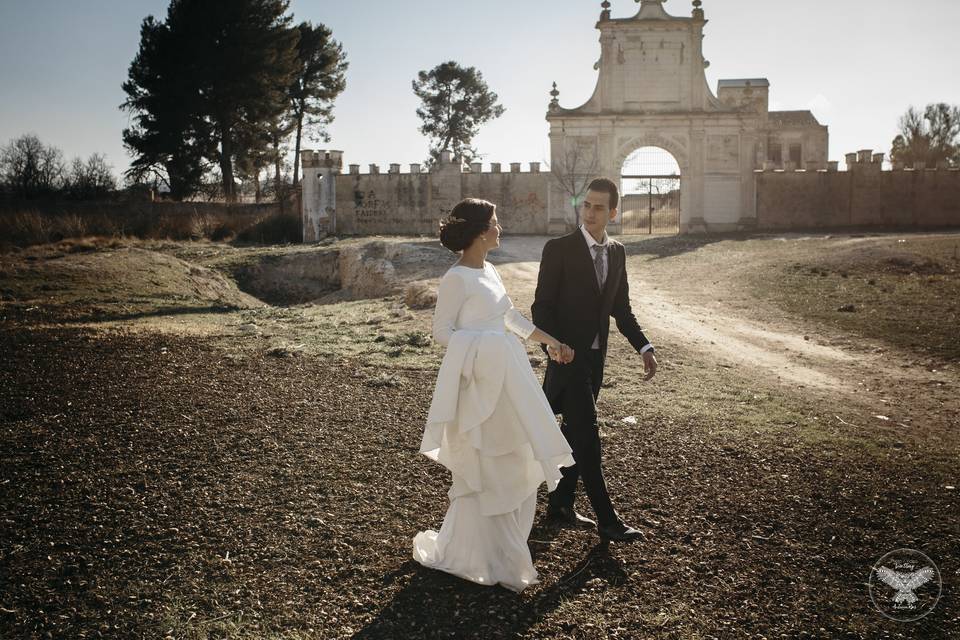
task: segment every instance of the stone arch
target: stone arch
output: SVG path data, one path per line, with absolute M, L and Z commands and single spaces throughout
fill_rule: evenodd
M 681 174 L 685 176 L 689 171 L 689 157 L 683 141 L 655 133 L 650 133 L 643 135 L 629 138 L 619 144 L 611 167 L 619 173 L 627 158 L 635 151 L 644 147 L 658 147 L 668 152 L 673 156 L 680 168 Z

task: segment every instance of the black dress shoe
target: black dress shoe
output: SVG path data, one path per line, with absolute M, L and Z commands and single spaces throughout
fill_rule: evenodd
M 619 542 L 630 542 L 646 538 L 646 536 L 640 531 L 621 522 L 608 526 L 602 526 L 598 527 L 598 532 L 602 540 L 611 540 Z
M 548 507 L 547 512 L 547 518 L 550 520 L 566 526 L 581 528 L 593 528 L 597 524 L 592 520 L 579 514 L 571 507 Z

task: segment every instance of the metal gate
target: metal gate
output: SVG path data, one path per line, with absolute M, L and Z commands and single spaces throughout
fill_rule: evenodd
M 668 151 L 655 147 L 644 147 L 631 154 L 624 163 L 621 178 L 621 203 L 619 212 L 623 234 L 679 234 L 681 179 L 678 163 Z

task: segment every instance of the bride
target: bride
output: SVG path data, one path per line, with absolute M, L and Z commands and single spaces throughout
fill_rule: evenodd
M 459 202 L 441 226 L 440 243 L 461 257 L 441 278 L 433 321 L 433 339 L 446 347 L 419 452 L 445 466 L 452 474 L 448 509 L 439 531 L 420 531 L 413 539 L 413 558 L 422 564 L 485 585 L 499 584 L 517 592 L 538 581 L 527 543 L 535 514 L 537 489 L 543 481 L 552 492 L 561 476 L 559 467 L 574 465 L 571 450 L 559 428 L 518 336 L 546 344 L 550 358 L 562 364 L 573 360 L 573 350 L 537 328 L 514 307 L 494 266 L 486 260 L 487 252 L 499 246 L 500 228 L 493 203 L 469 198 Z

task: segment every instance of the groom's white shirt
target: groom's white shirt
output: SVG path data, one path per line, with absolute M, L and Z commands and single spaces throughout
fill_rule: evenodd
M 594 245 L 603 247 L 602 258 L 604 272 L 609 278 L 608 248 L 609 244 L 609 239 L 605 230 L 602 244 L 598 243 L 585 227 L 582 223 L 580 229 L 586 241 L 591 256 L 594 256 Z M 594 349 L 599 349 L 599 332 L 590 348 Z M 652 342 L 644 346 L 640 352 L 641 354 L 653 348 Z

